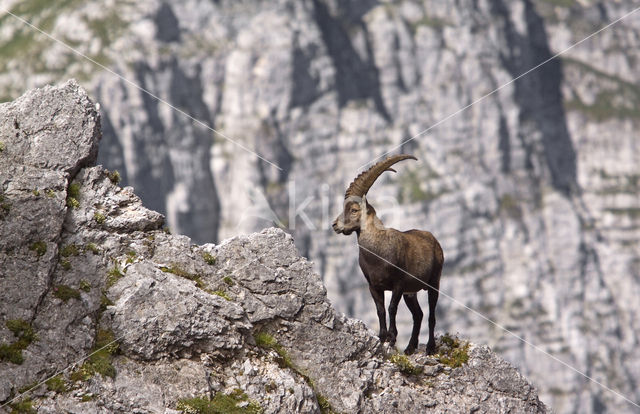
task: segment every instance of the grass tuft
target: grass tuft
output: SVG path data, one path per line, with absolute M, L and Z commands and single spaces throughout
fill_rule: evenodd
M 211 291 L 210 293 L 221 297 L 228 301 L 232 301 L 232 299 L 225 291 L 221 290 L 217 290 L 215 291 Z
M 216 263 L 216 257 L 207 252 L 205 252 L 201 254 L 206 263 L 210 265 L 215 265 Z
M 403 374 L 410 375 L 420 375 L 423 371 L 423 367 L 412 364 L 407 356 L 402 354 L 396 353 L 390 357 L 390 361 L 396 365 Z
M 54 287 L 53 296 L 62 300 L 66 303 L 70 299 L 80 299 L 80 292 L 77 290 L 70 287 L 66 285 L 58 285 Z
M 95 243 L 89 243 L 85 245 L 85 250 L 91 251 L 94 254 L 99 254 L 100 250 L 99 249 Z
M 61 267 L 65 270 L 67 271 L 71 269 L 72 267 L 71 263 L 69 260 L 65 259 L 61 259 L 60 262 Z
M 67 207 L 71 208 L 75 208 L 79 207 L 80 204 L 78 200 L 79 198 L 80 188 L 80 184 L 76 183 L 72 183 L 69 187 L 67 193 L 67 198 L 66 203 Z
M 79 282 L 79 289 L 85 292 L 90 292 L 91 288 L 91 284 L 90 283 L 83 279 Z
M 60 251 L 60 254 L 64 257 L 74 256 L 78 256 L 79 255 L 79 251 L 78 247 L 74 244 L 73 243 L 63 247 Z
M 255 401 L 250 400 L 246 394 L 240 389 L 236 389 L 227 394 L 222 393 L 218 393 L 210 400 L 203 398 L 192 398 L 179 400 L 176 408 L 184 413 L 195 414 L 259 414 L 263 412 L 262 407 Z
M 0 344 L 0 361 L 7 361 L 19 365 L 24 361 L 22 354 L 22 350 L 26 349 L 31 343 L 38 339 L 30 323 L 21 319 L 15 319 L 11 320 L 8 320 L 4 323 L 17 339 L 16 341 L 10 344 Z
M 105 215 L 101 213 L 96 211 L 93 217 L 95 221 L 99 224 L 104 224 L 105 220 L 106 222 L 106 217 Z
M 61 393 L 68 392 L 69 388 L 64 378 L 60 374 L 51 378 L 45 382 L 48 390 L 53 391 L 57 393 Z
M 124 276 L 123 272 L 122 272 L 117 264 L 113 268 L 108 271 L 107 276 L 107 281 L 106 285 L 107 289 L 111 287 L 120 279 Z
M 116 354 L 119 350 L 119 346 L 118 342 L 114 342 L 115 337 L 112 331 L 99 329 L 96 336 L 96 342 L 92 350 L 92 354 L 83 364 L 80 368 L 71 374 L 70 379 L 73 381 L 85 381 L 98 373 L 103 377 L 115 378 L 116 374 L 116 370 L 112 363 L 112 355 Z
M 11 414 L 36 414 L 37 410 L 33 408 L 33 401 L 29 398 L 25 398 L 24 400 L 14 403 L 10 404 L 11 409 Z
M 170 267 L 164 266 L 160 267 L 160 270 L 167 273 L 171 273 L 184 278 L 194 281 L 197 287 L 201 289 L 205 290 L 210 293 L 217 294 L 220 296 L 225 297 L 225 295 L 228 300 L 232 300 L 224 292 L 220 291 L 213 292 L 206 289 L 206 284 L 202 280 L 200 275 L 190 273 L 186 271 L 180 267 L 176 264 L 172 264 Z M 223 292 L 224 296 L 217 293 L 215 292 Z
M 437 357 L 439 362 L 453 368 L 457 368 L 468 362 L 469 358 L 468 352 L 470 345 L 468 341 L 463 343 L 457 338 L 452 337 L 447 333 L 440 339 L 443 343 L 444 347 L 440 347 Z
M 47 249 L 47 244 L 43 241 L 37 241 L 32 244 L 29 248 L 31 250 L 36 252 L 38 256 L 42 256 L 46 253 Z

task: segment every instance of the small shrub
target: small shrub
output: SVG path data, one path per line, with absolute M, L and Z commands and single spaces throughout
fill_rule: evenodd
M 5 143 L 0 141 L 0 153 L 4 152 L 4 151 L 6 148 L 5 144 L 3 144 Z
M 233 286 L 235 283 L 231 277 L 229 276 L 225 276 L 223 279 L 224 283 L 225 283 L 229 286 Z
M 47 244 L 43 241 L 37 241 L 32 244 L 29 248 L 31 250 L 36 252 L 38 256 L 42 256 L 46 253 L 47 249 Z
M 108 173 L 108 177 L 112 183 L 116 185 L 120 182 L 121 178 L 120 173 L 116 170 L 112 172 L 110 172 Z
M 206 263 L 210 265 L 215 265 L 216 261 L 216 257 L 207 252 L 205 252 L 201 254 Z
M 103 224 L 106 220 L 106 216 L 103 214 L 99 212 L 95 212 L 93 217 L 95 221 L 99 224 Z
M 48 390 L 53 391 L 57 393 L 61 393 L 68 392 L 69 388 L 66 382 L 63 377 L 59 374 L 49 379 L 45 382 Z
M 34 189 L 33 191 L 32 189 L 32 194 L 37 197 L 41 194 L 40 193 L 38 189 Z
M 390 357 L 390 361 L 396 365 L 403 374 L 412 375 L 418 375 L 423 372 L 423 368 L 420 366 L 416 366 L 412 364 L 407 356 L 402 354 L 395 354 Z
M 51 189 L 47 189 L 46 188 L 45 193 L 47 196 L 47 197 L 51 198 L 55 197 L 55 191 Z
M 54 287 L 53 296 L 58 298 L 62 300 L 66 303 L 70 298 L 76 299 L 80 299 L 80 292 L 77 290 L 70 287 L 66 285 L 58 285 Z

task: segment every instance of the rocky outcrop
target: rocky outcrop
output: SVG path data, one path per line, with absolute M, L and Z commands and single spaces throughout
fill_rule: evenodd
M 637 7 L 629 0 L 610 2 L 530 0 L 359 2 L 327 0 L 273 0 L 268 2 L 147 0 L 134 2 L 37 2 L 7 0 L 4 6 L 174 106 L 174 110 L 7 15 L 2 21 L 0 64 L 0 96 L 15 98 L 28 88 L 77 76 L 100 102 L 103 133 L 99 162 L 121 174 L 124 185 L 132 185 L 147 206 L 166 215 L 169 227 L 203 244 L 278 224 L 291 233 L 301 254 L 313 261 L 336 308 L 375 327 L 377 321 L 366 284 L 358 268 L 355 241 L 333 234 L 328 225 L 341 206 L 343 189 L 363 165 Z M 640 223 L 638 127 L 638 20 L 633 15 L 396 150 L 415 154 L 421 161 L 377 182 L 369 197 L 388 224 L 403 229 L 418 227 L 432 231 L 442 243 L 446 259 L 441 290 L 632 400 L 640 401 L 639 295 L 640 291 Z M 450 300 L 440 298 L 437 329 L 462 332 L 476 342 L 487 343 L 540 386 L 541 398 L 560 413 L 629 412 L 635 408 L 619 397 L 479 319 Z M 175 110 L 182 110 L 282 168 L 275 168 Z M 411 316 L 400 306 L 400 335 L 410 331 Z
M 430 358 L 422 352 L 409 358 L 398 356 L 361 322 L 338 313 L 328 301 L 324 285 L 307 260 L 298 254 L 291 236 L 275 228 L 213 244 L 195 245 L 185 236 L 170 235 L 163 228 L 163 215 L 144 208 L 130 187 L 118 187 L 118 175 L 94 164 L 101 125 L 96 107 L 74 80 L 61 85 L 31 91 L 15 102 L 0 105 L 0 185 L 4 212 L 0 221 L 0 317 L 0 411 L 98 413 L 125 412 L 201 412 L 203 404 L 250 413 L 335 412 L 389 413 L 402 412 L 546 412 L 533 386 L 512 367 L 487 348 L 447 336 L 439 337 L 439 354 Z

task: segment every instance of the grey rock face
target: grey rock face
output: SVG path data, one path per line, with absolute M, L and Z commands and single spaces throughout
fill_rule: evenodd
M 327 225 L 340 209 L 344 188 L 366 162 L 410 138 L 634 9 L 634 2 L 566 2 L 533 0 L 360 2 L 320 1 L 219 2 L 145 0 L 134 2 L 75 2 L 31 8 L 10 0 L 12 10 L 55 35 L 167 102 L 283 168 L 278 170 L 205 127 L 56 44 L 29 37 L 21 22 L 5 18 L 0 80 L 1 95 L 16 97 L 28 88 L 72 76 L 80 76 L 102 105 L 103 137 L 99 162 L 122 173 L 123 183 L 134 186 L 147 207 L 164 213 L 171 228 L 203 244 L 279 224 L 293 234 L 299 252 L 313 262 L 336 309 L 376 327 L 377 320 L 365 281 L 360 272 L 354 240 L 333 234 Z M 640 224 L 638 124 L 638 24 L 633 15 L 397 149 L 417 156 L 421 163 L 400 165 L 397 174 L 381 178 L 368 196 L 387 224 L 403 230 L 417 227 L 432 231 L 442 243 L 446 259 L 441 290 L 634 401 L 640 400 L 639 306 L 640 281 Z M 440 297 L 437 331 L 461 332 L 479 343 L 487 343 L 539 385 L 542 399 L 561 413 L 633 412 L 634 406 L 475 316 L 448 298 Z M 250 303 L 249 321 L 260 321 L 275 313 L 259 292 Z M 411 315 L 400 307 L 400 335 L 410 332 Z M 289 312 L 296 312 L 301 303 L 291 301 Z M 47 263 L 49 251 L 37 263 L 47 268 Z M 64 194 L 56 201 L 64 208 Z
M 401 373 L 401 363 L 393 362 L 393 350 L 382 344 L 361 321 L 348 318 L 330 306 L 323 283 L 309 262 L 298 254 L 292 236 L 275 227 L 245 236 L 238 236 L 216 245 L 193 245 L 188 237 L 162 232 L 163 216 L 143 207 L 131 189 L 117 187 L 113 174 L 101 168 L 83 164 L 87 150 L 76 152 L 78 171 L 61 173 L 57 164 L 39 168 L 37 177 L 27 168 L 12 168 L 20 157 L 4 152 L 1 173 L 5 183 L 29 182 L 24 191 L 61 179 L 63 195 L 31 195 L 52 200 L 33 207 L 30 226 L 48 228 L 46 223 L 59 223 L 46 236 L 52 245 L 42 255 L 24 246 L 3 245 L 0 255 L 1 263 L 13 263 L 12 274 L 2 272 L 2 346 L 12 343 L 11 320 L 22 319 L 36 334 L 21 350 L 23 362 L 0 360 L 0 412 L 16 408 L 15 395 L 41 413 L 175 412 L 188 410 L 189 398 L 239 398 L 237 405 L 267 413 L 361 412 L 366 413 L 427 412 L 547 412 L 534 387 L 510 365 L 484 346 L 469 344 L 467 362 L 455 369 L 423 352 L 404 361 L 424 369 L 421 373 Z M 86 101 L 93 108 L 84 91 L 72 82 L 60 86 L 31 92 L 27 95 L 43 103 L 60 96 L 61 115 L 84 116 L 72 121 L 85 131 L 64 129 L 50 132 L 45 148 L 61 148 L 77 136 L 91 135 L 94 146 L 100 137 L 95 111 L 80 111 Z M 24 238 L 35 232 L 27 226 L 16 228 L 22 217 L 12 210 L 0 221 L 0 230 L 14 229 Z M 29 111 L 30 100 L 22 99 L 2 107 L 20 110 L 32 125 L 39 113 Z M 16 206 L 23 201 L 15 189 L 7 198 Z M 48 266 L 41 274 L 34 263 L 45 260 Z M 0 113 L 0 123 L 6 122 L 7 112 Z M 56 379 L 41 383 L 57 372 Z M 441 351 L 448 347 L 439 339 Z M 38 284 L 32 280 L 37 276 L 43 280 Z

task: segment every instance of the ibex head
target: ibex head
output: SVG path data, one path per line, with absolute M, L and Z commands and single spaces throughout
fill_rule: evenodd
M 367 216 L 371 214 L 375 215 L 375 210 L 366 202 L 366 194 L 378 177 L 385 171 L 389 171 L 396 172 L 390 167 L 394 164 L 405 159 L 418 159 L 409 155 L 397 155 L 391 156 L 377 163 L 356 177 L 346 190 L 343 211 L 335 220 L 333 224 L 333 228 L 336 233 L 349 235 L 354 231 L 358 232 L 362 228 Z

